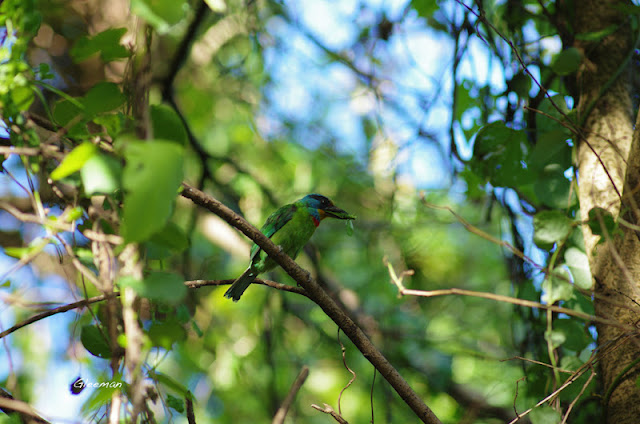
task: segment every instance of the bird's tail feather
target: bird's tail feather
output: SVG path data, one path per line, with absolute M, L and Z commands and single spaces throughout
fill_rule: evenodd
M 248 287 L 254 280 L 256 276 L 256 273 L 252 271 L 250 267 L 239 277 L 238 277 L 226 292 L 224 296 L 227 298 L 231 299 L 235 302 L 237 302 Z

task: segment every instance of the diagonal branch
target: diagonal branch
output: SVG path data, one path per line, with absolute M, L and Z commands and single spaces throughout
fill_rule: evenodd
M 422 422 L 432 424 L 441 423 L 435 415 L 392 365 L 370 341 L 364 333 L 356 324 L 330 297 L 305 270 L 300 267 L 287 255 L 258 230 L 236 213 L 214 198 L 194 188 L 187 184 L 183 183 L 183 190 L 181 194 L 195 203 L 208 209 L 239 230 L 257 244 L 293 278 L 304 288 L 308 295 L 342 330 L 362 353 L 375 367 L 419 418 Z
M 284 421 L 288 411 L 291 405 L 295 399 L 295 397 L 307 378 L 309 373 L 309 368 L 305 365 L 301 370 L 297 377 L 293 383 L 287 395 L 282 404 L 276 413 L 273 419 L 272 424 L 282 424 Z

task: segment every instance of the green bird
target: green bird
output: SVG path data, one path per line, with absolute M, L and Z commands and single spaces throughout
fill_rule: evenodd
M 287 255 L 295 259 L 304 246 L 309 240 L 322 220 L 327 217 L 353 221 L 356 217 L 337 207 L 327 197 L 317 194 L 310 194 L 296 202 L 283 206 L 269 216 L 260 231 L 276 245 L 280 246 Z M 276 262 L 267 255 L 258 245 L 254 244 L 251 250 L 250 264 L 246 271 L 238 278 L 234 282 L 226 292 L 224 296 L 237 302 L 244 292 L 258 275 L 272 269 L 276 266 Z

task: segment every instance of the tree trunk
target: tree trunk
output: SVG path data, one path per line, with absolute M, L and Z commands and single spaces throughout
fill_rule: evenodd
M 640 166 L 640 141 L 633 128 L 629 57 L 633 50 L 632 35 L 628 17 L 614 7 L 619 1 L 587 0 L 575 9 L 574 31 L 578 34 L 598 31 L 614 25 L 618 30 L 596 42 L 576 41 L 575 46 L 582 50 L 585 57 L 577 78 L 579 93 L 578 110 L 583 132 L 578 147 L 579 196 L 582 220 L 587 220 L 592 207 L 603 208 L 615 217 L 621 216 L 636 225 L 640 224 L 640 196 L 637 189 Z M 614 320 L 633 326 L 639 318 L 640 244 L 639 233 L 621 225 L 622 235 L 604 234 L 602 241 L 585 225 L 583 231 L 592 274 L 595 281 L 594 290 L 596 315 Z M 617 386 L 612 386 L 623 370 L 640 355 L 640 342 L 638 338 L 610 325 L 597 324 L 600 371 L 604 394 L 613 389 L 605 407 L 607 423 L 637 423 L 640 416 L 640 390 L 634 385 L 639 371 L 637 366 L 628 371 Z

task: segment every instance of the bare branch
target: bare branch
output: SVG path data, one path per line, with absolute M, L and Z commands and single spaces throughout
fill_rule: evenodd
M 325 403 L 323 408 L 317 405 L 313 404 L 312 403 L 311 407 L 321 412 L 331 415 L 338 423 L 343 424 L 348 424 L 348 421 L 347 421 L 343 418 L 329 405 Z
M 634 326 L 597 316 L 591 315 L 575 310 L 517 298 L 485 292 L 481 292 L 455 288 L 426 291 L 401 288 L 399 291 L 401 295 L 405 295 L 423 297 L 434 297 L 448 295 L 459 295 L 483 298 L 503 302 L 514 304 L 526 307 L 552 311 L 558 313 L 562 313 L 589 321 L 597 322 L 611 325 L 630 332 L 636 332 L 639 330 Z

